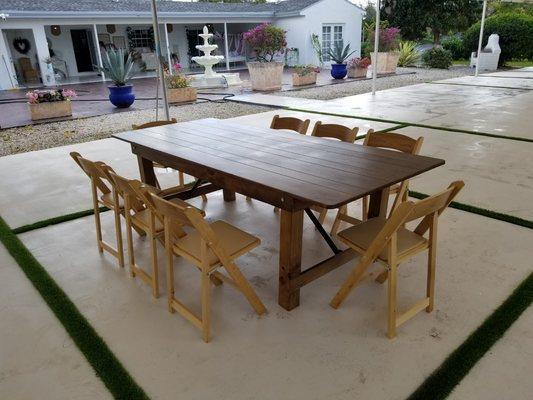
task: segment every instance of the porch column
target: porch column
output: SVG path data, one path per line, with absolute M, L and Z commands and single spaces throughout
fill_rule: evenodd
M 50 56 L 44 25 L 40 25 L 32 28 L 36 49 L 40 71 L 42 81 L 44 86 L 55 86 L 56 84 L 55 77 L 51 65 L 50 65 L 43 61 Z
M 227 24 L 228 23 L 224 22 L 224 33 L 225 49 L 226 67 L 228 71 L 230 69 L 229 52 L 228 37 Z
M 172 63 L 171 56 L 169 39 L 168 32 L 168 24 L 166 23 L 164 24 L 164 28 L 166 47 L 166 52 L 168 63 L 169 73 L 172 74 L 173 74 L 172 67 Z
M 18 87 L 18 83 L 11 59 L 8 55 L 7 45 L 4 39 L 4 35 L 1 29 L 0 31 L 0 90 L 5 90 L 14 89 Z
M 99 68 L 103 68 L 102 56 L 101 54 L 99 42 L 98 37 L 97 27 L 96 24 L 93 24 L 93 40 L 95 44 L 95 49 L 97 57 L 97 61 Z M 102 82 L 106 80 L 104 72 L 100 72 L 102 80 Z

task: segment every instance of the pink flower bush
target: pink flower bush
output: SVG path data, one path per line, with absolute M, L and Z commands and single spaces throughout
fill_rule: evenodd
M 348 62 L 348 68 L 357 68 L 366 69 L 371 64 L 371 60 L 366 57 L 362 58 L 356 57 L 351 59 Z
M 178 73 L 182 69 L 182 65 L 178 62 L 177 62 L 172 65 L 173 70 Z
M 286 32 L 280 28 L 267 23 L 263 23 L 243 33 L 243 39 L 251 48 L 255 52 L 257 61 L 268 62 L 273 60 L 275 54 L 283 52 L 287 45 L 286 38 Z
M 400 28 L 394 27 L 387 28 L 379 28 L 379 45 L 378 52 L 384 52 L 396 51 L 399 49 L 400 33 Z M 373 30 L 368 39 L 371 46 L 371 50 L 374 51 L 374 41 L 375 33 Z
M 75 91 L 70 89 L 62 90 L 64 89 L 59 89 L 55 90 L 35 90 L 25 93 L 29 104 L 35 104 L 47 102 L 51 102 L 68 101 L 71 99 L 76 97 L 77 95 Z

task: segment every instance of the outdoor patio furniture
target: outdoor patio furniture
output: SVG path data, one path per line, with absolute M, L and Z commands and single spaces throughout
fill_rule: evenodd
M 29 83 L 34 82 L 39 82 L 39 74 L 37 70 L 32 66 L 31 59 L 27 57 L 21 57 L 18 61 L 24 81 Z
M 304 135 L 306 134 L 310 123 L 310 119 L 303 120 L 293 117 L 280 117 L 279 115 L 275 115 L 272 120 L 270 128 L 273 129 L 279 129 L 292 130 Z
M 491 34 L 488 39 L 487 44 L 478 57 L 477 52 L 472 52 L 471 54 L 470 67 L 472 68 L 476 67 L 476 65 L 479 61 L 479 66 L 478 70 L 483 71 L 494 71 L 498 69 L 498 65 L 501 52 L 501 49 L 499 45 L 499 34 Z
M 376 260 L 384 264 L 388 270 L 388 337 L 393 339 L 396 335 L 396 328 L 424 309 L 428 312 L 432 311 L 434 306 L 437 235 L 438 218 L 464 186 L 464 181 L 455 181 L 446 190 L 442 192 L 415 203 L 410 201 L 402 202 L 393 212 L 390 218 L 378 217 L 372 217 L 367 220 L 342 231 L 338 235 L 339 239 L 354 251 L 360 254 L 361 258 L 330 303 L 333 308 L 337 309 L 354 288 L 372 274 L 364 275 L 367 270 Z M 426 297 L 416 303 L 406 311 L 399 315 L 396 302 L 397 294 L 397 269 L 400 263 L 406 261 L 415 255 L 428 249 L 427 286 Z M 417 220 L 422 220 L 414 230 L 405 229 L 404 224 Z M 406 184 L 402 184 L 402 191 L 406 191 Z M 429 229 L 429 238 L 423 237 Z
M 423 143 L 423 137 L 419 137 L 418 139 L 414 139 L 406 135 L 392 132 L 384 133 L 376 133 L 372 130 L 368 130 L 363 145 L 373 147 L 394 150 L 409 154 L 418 155 Z M 334 236 L 337 232 L 341 221 L 353 223 L 354 219 L 348 215 L 348 211 L 347 204 L 338 210 L 335 220 L 332 226 L 331 233 Z M 367 220 L 368 206 L 369 195 L 362 198 L 362 221 Z M 390 194 L 398 194 L 401 185 L 395 185 L 389 189 Z M 396 205 L 398 200 L 405 201 L 408 199 L 408 185 L 402 199 L 395 199 Z
M 260 239 L 224 221 L 220 220 L 208 223 L 203 217 L 199 211 L 183 202 L 181 204 L 170 202 L 154 194 L 150 194 L 155 210 L 164 219 L 165 243 L 167 262 L 167 283 L 168 305 L 170 312 L 178 312 L 195 326 L 201 330 L 204 342 L 210 342 L 210 287 L 211 281 L 217 286 L 225 282 L 233 286 L 243 294 L 257 313 L 262 316 L 267 310 L 234 261 L 260 244 Z M 202 307 L 201 316 L 198 316 L 177 299 L 174 294 L 174 256 L 178 256 L 195 265 L 201 271 L 201 299 Z M 183 236 L 175 234 L 175 228 L 185 225 L 192 230 Z M 221 273 L 218 268 L 224 268 L 228 275 Z
M 317 137 L 328 138 L 333 139 L 337 139 L 344 142 L 350 143 L 354 143 L 359 129 L 358 127 L 353 128 L 349 128 L 342 125 L 334 124 L 324 124 L 320 121 L 317 121 L 314 127 L 311 135 Z M 327 209 L 320 207 L 316 206 L 312 206 L 311 209 L 319 213 L 319 221 L 322 225 L 327 215 Z
M 133 131 L 114 134 L 113 137 L 131 144 L 133 153 L 139 158 L 139 164 L 144 182 L 153 185 L 154 179 L 153 161 L 184 171 L 199 178 L 200 183 L 176 195 L 183 200 L 223 189 L 225 201 L 234 201 L 236 192 L 281 208 L 280 231 L 279 304 L 287 310 L 293 309 L 299 305 L 300 288 L 349 261 L 357 255 L 351 250 L 339 250 L 308 207 L 315 205 L 328 209 L 335 209 L 370 194 L 369 217 L 385 216 L 389 195 L 389 187 L 398 183 L 444 164 L 444 160 L 361 146 L 339 141 L 249 126 L 227 120 L 206 119 L 157 127 L 146 131 L 141 135 Z M 332 250 L 333 256 L 302 272 L 303 220 L 304 212 L 308 215 Z

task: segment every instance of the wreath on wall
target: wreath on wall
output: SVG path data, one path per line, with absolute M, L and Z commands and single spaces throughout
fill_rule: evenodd
M 31 47 L 31 45 L 28 39 L 20 37 L 13 39 L 13 46 L 16 51 L 21 54 L 26 54 L 30 51 Z

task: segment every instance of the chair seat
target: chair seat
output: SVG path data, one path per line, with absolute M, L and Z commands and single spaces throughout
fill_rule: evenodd
M 114 206 L 113 193 L 111 192 L 104 194 L 100 197 L 101 201 L 105 206 L 109 208 L 114 209 Z M 122 208 L 124 207 L 124 203 L 122 198 L 123 197 L 119 196 L 119 207 Z
M 356 225 L 352 226 L 338 233 L 339 238 L 348 245 L 354 246 L 356 250 L 362 254 L 367 250 L 369 246 L 384 226 L 387 220 L 383 218 L 373 218 Z M 425 248 L 428 243 L 427 239 L 407 229 L 400 227 L 397 232 L 398 238 L 398 255 L 401 259 L 401 255 L 417 248 Z M 388 261 L 388 245 L 380 254 L 379 258 L 384 261 Z
M 141 228 L 145 230 L 149 229 L 150 223 L 150 219 L 151 211 L 148 209 L 144 209 L 132 215 L 131 220 L 134 225 Z M 159 232 L 164 230 L 164 226 L 158 218 L 155 218 L 155 232 Z
M 247 252 L 260 244 L 260 239 L 243 231 L 236 227 L 223 221 L 219 220 L 209 224 L 220 241 L 220 243 L 225 250 L 230 259 L 234 259 Z M 192 258 L 199 264 L 201 264 L 201 237 L 196 230 L 189 234 L 175 243 L 174 250 L 179 254 L 184 253 Z M 216 267 L 220 262 L 218 258 L 210 248 L 208 248 L 208 257 L 209 267 Z

